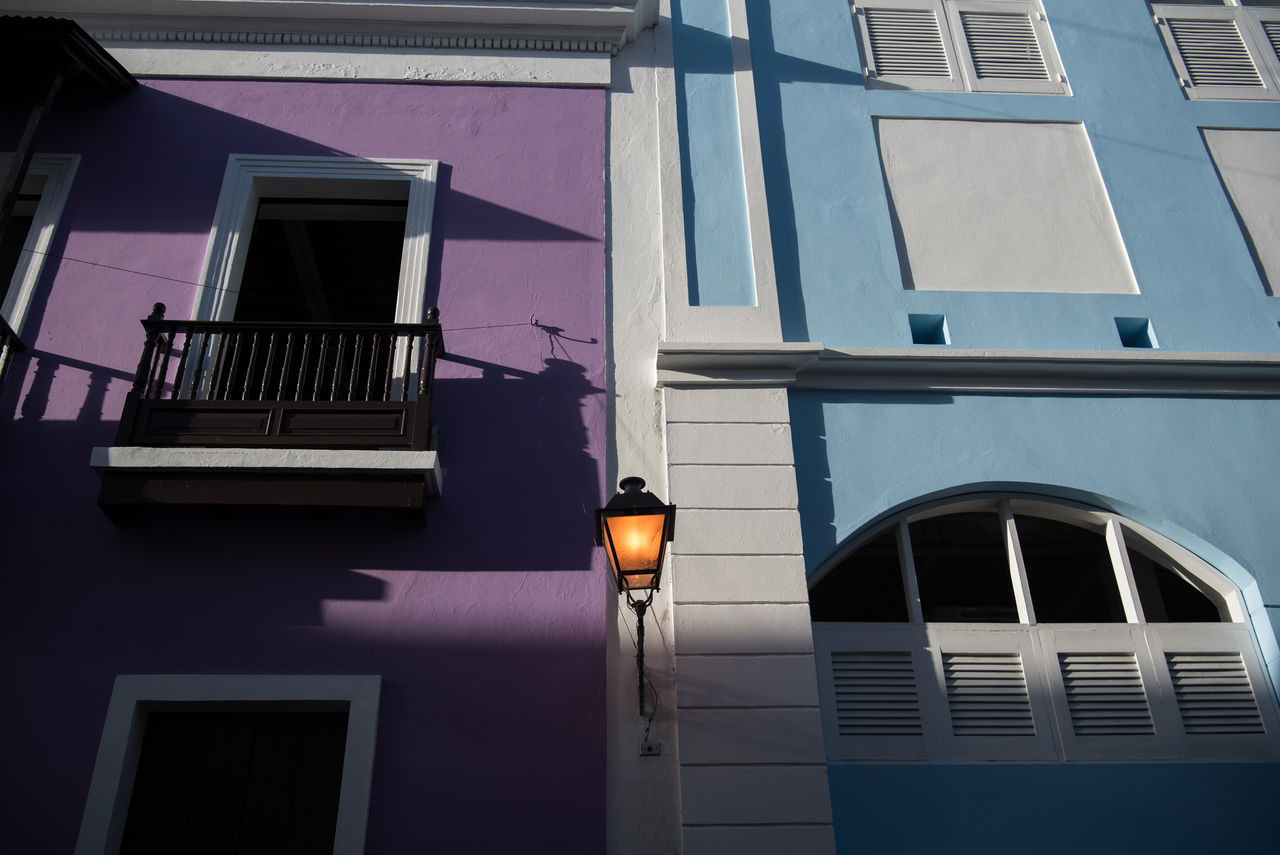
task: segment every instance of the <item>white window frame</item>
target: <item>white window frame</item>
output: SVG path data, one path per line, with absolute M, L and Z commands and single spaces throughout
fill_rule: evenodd
M 389 198 L 395 191 L 390 182 L 408 183 L 408 198 L 394 322 L 421 323 L 425 315 L 425 289 L 438 168 L 438 160 L 410 159 L 370 159 L 350 157 L 272 156 L 231 154 L 228 161 L 200 277 L 201 289 L 193 305 L 192 320 L 228 321 L 233 318 L 259 199 L 264 196 L 371 198 Z
M 53 243 L 54 236 L 80 160 L 80 154 L 34 154 L 30 163 L 27 174 L 28 181 L 37 176 L 44 179 L 33 220 L 11 279 L 8 292 L 0 308 L 0 312 L 21 339 L 37 288 Z M 0 174 L 6 173 L 12 162 L 13 154 L 0 154 Z
M 75 850 L 76 855 L 114 855 L 119 852 L 142 745 L 148 703 L 181 703 L 195 710 L 226 702 L 345 702 L 348 706 L 348 720 L 333 852 L 337 855 L 360 855 L 364 850 L 371 785 L 381 678 L 377 676 L 275 675 L 121 675 L 116 677 Z
M 1153 1 L 1150 5 L 1154 20 L 1160 32 L 1179 82 L 1187 98 L 1193 100 L 1280 100 L 1280 58 L 1272 48 L 1263 28 L 1263 20 L 1280 25 L 1280 8 L 1231 5 L 1164 4 Z M 1257 86 L 1196 85 L 1178 48 L 1168 22 L 1170 18 L 1181 20 L 1226 20 L 1234 23 L 1262 84 Z
M 980 496 L 929 504 L 872 528 L 831 558 L 830 567 L 890 528 L 897 533 L 908 622 L 813 622 L 823 722 L 829 762 L 937 761 L 948 762 L 1018 762 L 1183 759 L 1224 760 L 1272 760 L 1280 758 L 1280 710 L 1259 653 L 1241 593 L 1229 579 L 1190 552 L 1147 528 L 1113 514 L 1070 504 L 1007 496 Z M 951 623 L 923 621 L 908 525 L 925 518 L 974 511 L 999 513 L 1020 623 Z M 1041 623 L 1036 620 L 1014 518 L 1026 514 L 1092 529 L 1105 537 L 1125 614 L 1124 623 Z M 943 663 L 947 654 L 1003 655 L 1020 661 L 1036 733 L 1025 735 L 968 735 L 955 733 Z M 1058 653 L 1131 655 L 1151 717 L 1152 735 L 1076 734 Z M 1265 732 L 1260 734 L 1186 733 L 1166 653 L 1239 654 Z M 835 684 L 835 656 L 865 653 L 910 654 L 915 684 L 908 704 L 918 704 L 924 733 L 916 734 L 888 725 L 883 732 L 842 733 Z M 1225 619 L 1218 623 L 1147 623 L 1127 556 L 1129 547 L 1155 551 L 1163 562 L 1217 604 Z M 871 715 L 893 716 L 893 695 L 870 695 L 866 703 Z M 900 668 L 893 691 L 904 692 Z
M 896 89 L 1037 94 L 1070 94 L 1066 77 L 1043 8 L 1038 0 L 871 0 L 851 3 L 851 11 L 856 21 L 864 62 L 864 75 L 868 89 Z M 877 74 L 865 12 L 866 8 L 934 12 L 951 76 L 947 79 L 929 76 L 881 75 Z M 1032 25 L 1049 80 L 986 79 L 978 78 L 961 22 L 961 12 L 983 12 L 1007 14 L 1025 14 Z

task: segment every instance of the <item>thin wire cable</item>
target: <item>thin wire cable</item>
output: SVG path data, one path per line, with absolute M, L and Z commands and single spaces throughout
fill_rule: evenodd
M 218 289 L 218 286 L 204 284 L 188 280 L 73 257 L 59 254 L 38 251 L 24 248 L 21 252 L 112 270 L 184 285 L 195 288 L 220 290 L 230 294 L 243 293 L 237 288 Z M 532 318 L 527 322 L 459 327 L 443 327 L 442 331 L 449 332 L 530 326 L 538 327 Z M 257 299 L 287 306 L 305 308 L 308 304 L 261 295 Z

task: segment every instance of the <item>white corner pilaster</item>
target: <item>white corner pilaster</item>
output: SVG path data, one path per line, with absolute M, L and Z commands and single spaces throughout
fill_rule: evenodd
M 659 166 L 658 131 L 654 120 L 656 74 L 665 73 L 660 59 L 655 60 L 654 31 L 646 31 L 616 55 L 609 97 L 608 220 L 608 290 L 607 343 L 611 369 L 607 382 L 612 441 L 604 466 L 606 502 L 622 476 L 641 476 L 655 495 L 665 499 L 670 495 L 662 438 L 661 392 L 656 388 L 656 350 L 662 334 L 662 204 L 657 177 Z M 645 665 L 659 704 L 647 706 L 653 722 L 640 718 L 637 707 L 635 616 L 610 587 L 608 591 L 601 576 L 601 596 L 608 598 L 606 668 L 607 672 L 606 851 L 611 855 L 646 855 L 680 850 L 680 813 L 670 584 L 664 581 L 646 617 Z M 640 755 L 642 741 L 658 745 L 660 754 Z
M 682 813 L 684 855 L 783 851 L 835 853 L 803 558 L 786 389 L 776 388 L 665 388 L 664 398 L 671 497 L 681 507 L 671 569 Z

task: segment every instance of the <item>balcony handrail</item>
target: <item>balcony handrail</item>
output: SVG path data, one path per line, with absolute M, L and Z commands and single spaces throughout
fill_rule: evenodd
M 424 323 L 323 323 L 166 320 L 160 303 L 142 323 L 146 338 L 130 392 L 126 396 L 116 443 L 121 446 L 156 446 L 375 449 L 428 450 L 432 438 L 431 395 L 437 356 L 444 351 L 438 310 L 431 308 Z
M 424 323 L 203 321 L 164 319 L 165 305 L 157 302 L 151 315 L 142 321 L 146 336 L 130 396 L 139 399 L 201 400 L 373 401 L 409 401 L 415 372 L 417 397 L 426 397 L 432 384 L 436 358 L 444 352 L 438 309 L 431 307 Z
M 174 320 L 150 316 L 140 321 L 146 331 L 162 331 L 172 329 L 180 331 L 184 328 L 199 327 L 201 331 L 223 332 L 249 328 L 262 330 L 303 331 L 322 329 L 346 331 L 371 330 L 376 331 L 388 331 L 408 335 L 428 333 L 434 330 L 438 332 L 440 328 L 439 323 L 424 322 L 420 323 L 394 322 L 298 322 Z

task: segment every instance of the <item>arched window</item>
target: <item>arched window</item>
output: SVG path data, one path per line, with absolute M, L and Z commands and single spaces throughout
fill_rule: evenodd
M 1226 758 L 1257 759 L 1280 756 L 1280 722 L 1239 592 L 1225 576 L 1171 541 L 1113 514 L 1038 500 L 996 497 L 955 501 L 910 512 L 867 531 L 811 588 L 810 599 L 829 760 L 1068 760 Z

